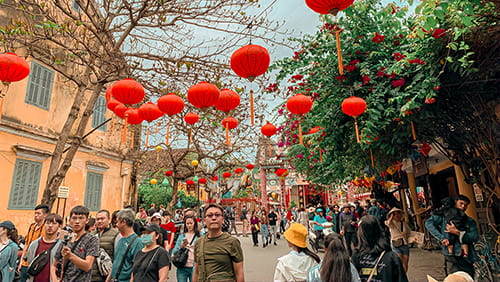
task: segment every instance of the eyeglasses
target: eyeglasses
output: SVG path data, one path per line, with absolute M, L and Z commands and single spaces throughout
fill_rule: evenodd
M 218 218 L 222 216 L 222 214 L 218 213 L 214 213 L 216 214 L 207 214 L 206 217 L 211 218 L 216 217 L 214 218 Z

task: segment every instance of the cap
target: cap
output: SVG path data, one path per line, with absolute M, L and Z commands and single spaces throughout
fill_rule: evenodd
M 157 212 L 153 214 L 152 217 L 153 218 L 158 217 L 156 218 L 161 218 L 161 214 Z
M 149 231 L 153 231 L 159 234 L 160 232 L 161 234 L 161 229 L 159 228 L 161 228 L 158 224 L 154 223 L 148 223 L 144 228 L 144 230 Z
M 292 223 L 288 229 L 283 234 L 287 241 L 297 246 L 302 248 L 306 248 L 307 247 L 306 240 L 308 233 L 308 229 L 307 231 L 306 227 L 301 224 L 297 223 Z
M 15 226 L 11 221 L 7 220 L 5 221 L 4 221 L 0 223 L 0 227 L 2 227 L 9 230 L 15 229 Z

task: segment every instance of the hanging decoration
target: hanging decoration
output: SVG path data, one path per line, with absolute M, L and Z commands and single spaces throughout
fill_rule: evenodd
M 255 166 L 256 165 L 251 164 L 247 164 L 246 167 L 248 170 L 252 170 Z
M 157 105 L 151 102 L 142 105 L 138 108 L 139 116 L 144 120 L 151 122 L 159 118 L 165 114 L 159 109 Z
M 155 151 L 158 152 L 159 152 L 163 150 L 163 147 L 159 145 L 158 145 L 154 147 Z
M 192 134 L 192 125 L 193 125 L 199 121 L 200 117 L 195 113 L 191 112 L 187 114 L 186 114 L 184 118 L 184 120 L 186 123 L 191 125 L 190 129 L 189 130 L 189 139 L 191 143 L 193 141 Z
M 107 88 L 105 94 L 106 103 L 109 103 L 112 98 L 113 100 L 112 93 L 112 86 L 108 87 Z
M 233 175 L 229 172 L 224 172 L 222 175 L 222 177 L 226 179 L 226 180 L 232 176 Z
M 185 106 L 183 99 L 174 93 L 169 93 L 166 95 L 164 95 L 159 98 L 157 102 L 158 106 L 159 109 L 163 112 L 170 116 L 172 116 L 179 113 L 184 109 L 184 104 Z
M 296 94 L 296 95 L 289 98 L 286 105 L 288 110 L 292 113 L 298 115 L 302 115 L 307 113 L 312 109 L 312 105 L 313 105 L 311 97 L 303 95 L 304 94 Z M 302 146 L 303 143 L 302 128 L 300 121 L 299 122 L 299 142 Z
M 231 90 L 227 89 L 221 89 L 219 97 L 215 106 L 218 110 L 225 112 L 228 112 L 236 108 L 240 103 L 240 99 L 239 95 L 235 92 Z
M 240 175 L 243 171 L 243 169 L 241 168 L 236 168 L 234 171 L 235 174 Z
M 199 180 L 198 178 L 198 183 L 201 184 L 206 184 L 207 183 L 207 179 L 205 178 L 200 178 Z
M 239 76 L 243 78 L 247 78 L 251 83 L 256 77 L 265 73 L 269 67 L 270 61 L 270 57 L 267 49 L 263 47 L 258 45 L 251 44 L 242 47 L 234 52 L 231 57 L 230 62 L 231 67 L 234 72 Z M 251 124 L 254 125 L 255 114 L 254 113 L 254 107 L 253 88 L 250 91 L 250 106 Z
M 154 178 L 150 180 L 150 184 L 155 185 L 158 183 L 157 179 L 154 179 Z
M 351 97 L 344 99 L 341 106 L 342 111 L 347 115 L 352 116 L 354 119 L 355 123 L 355 127 L 356 139 L 358 143 L 360 142 L 358 125 L 356 117 L 362 114 L 366 109 L 367 105 L 365 100 L 361 98 L 355 96 L 351 96 Z
M 114 112 L 116 106 L 121 105 L 119 104 L 123 105 L 123 104 L 116 100 L 117 99 L 111 98 L 107 103 L 107 108 L 110 110 Z M 125 105 L 124 107 L 126 108 Z
M 186 183 L 188 185 L 194 185 L 195 183 L 195 181 L 190 179 L 191 180 L 187 180 Z
M 238 122 L 235 118 L 231 117 L 225 117 L 227 118 L 223 119 L 222 124 L 225 129 L 226 133 L 226 142 L 227 146 L 231 147 L 231 143 L 230 139 L 229 130 L 236 128 L 238 126 Z
M 188 100 L 193 106 L 201 109 L 206 108 L 213 106 L 217 103 L 220 94 L 220 90 L 213 84 L 206 82 L 201 82 L 189 88 L 187 96 Z
M 210 180 L 214 182 L 218 181 L 218 176 L 216 175 L 212 177 L 210 177 Z
M 277 132 L 277 128 L 272 124 L 268 122 L 263 126 L 261 128 L 261 133 L 267 137 L 270 137 L 276 134 Z
M 280 168 L 275 171 L 277 172 L 275 172 L 278 177 L 286 177 L 288 174 L 289 173 L 287 169 L 281 168 Z
M 22 80 L 28 76 L 30 72 L 30 68 L 28 62 L 14 53 L 8 52 L 9 53 L 0 54 L 0 81 L 7 83 L 16 82 Z
M 130 78 L 127 78 L 116 82 L 111 88 L 111 92 L 113 97 L 121 103 L 131 105 L 139 103 L 143 100 L 145 95 L 145 91 L 142 85 L 138 82 Z
M 132 124 L 135 125 L 139 124 L 143 122 L 143 120 L 139 114 L 139 110 L 135 108 L 128 108 L 126 112 L 125 111 L 125 115 L 128 115 L 128 119 L 127 120 L 128 124 Z
M 113 108 L 113 112 L 119 117 L 123 119 L 125 118 L 125 113 L 128 109 L 124 104 L 120 103 Z
M 165 172 L 165 174 L 168 178 L 169 177 L 173 175 L 173 171 L 169 170 Z
M 314 11 L 321 14 L 330 14 L 336 17 L 338 12 L 347 8 L 353 4 L 354 0 L 306 0 L 306 5 Z M 342 54 L 340 38 L 340 32 L 343 30 L 337 25 L 339 24 L 334 24 L 334 27 L 336 39 L 336 47 L 337 51 L 338 63 L 339 74 L 342 75 L 344 74 L 344 68 L 342 60 Z

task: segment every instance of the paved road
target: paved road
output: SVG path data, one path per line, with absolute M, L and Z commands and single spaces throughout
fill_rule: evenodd
M 283 238 L 277 242 L 277 246 L 271 245 L 263 249 L 260 236 L 259 239 L 260 247 L 254 247 L 252 241 L 251 236 L 247 237 L 238 237 L 244 251 L 244 258 L 245 280 L 249 282 L 261 282 L 272 281 L 277 259 L 281 256 L 288 253 L 290 250 L 287 245 L 287 242 Z M 426 275 L 429 274 L 440 281 L 444 278 L 444 273 L 442 268 L 443 264 L 443 257 L 436 251 L 429 252 L 416 248 L 411 248 L 410 263 L 408 274 L 410 282 L 423 282 L 427 281 Z M 173 267 L 168 281 L 175 281 L 175 267 Z M 321 258 L 324 254 L 320 253 Z

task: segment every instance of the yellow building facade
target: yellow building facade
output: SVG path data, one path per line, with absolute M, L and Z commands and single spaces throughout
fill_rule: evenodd
M 20 233 L 24 235 L 29 225 L 33 220 L 33 208 L 40 203 L 47 181 L 47 176 L 53 150 L 70 110 L 77 91 L 76 87 L 66 81 L 51 69 L 32 58 L 27 58 L 30 65 L 30 75 L 22 81 L 11 83 L 9 87 L 3 86 L 2 92 L 6 93 L 0 113 L 0 178 L 3 182 L 0 200 L 0 221 L 9 219 L 14 222 Z M 57 199 L 51 211 L 66 215 L 73 206 L 84 205 L 94 212 L 104 208 L 114 212 L 130 202 L 130 176 L 132 172 L 132 162 L 125 157 L 128 145 L 120 143 L 121 120 L 106 108 L 104 92 L 96 103 L 93 114 L 87 126 L 86 132 L 96 129 L 82 143 L 61 186 L 70 187 L 66 199 L 59 199 L 59 207 L 57 211 Z M 113 119 L 100 128 L 94 129 L 109 118 Z M 75 125 L 71 133 L 75 132 Z

